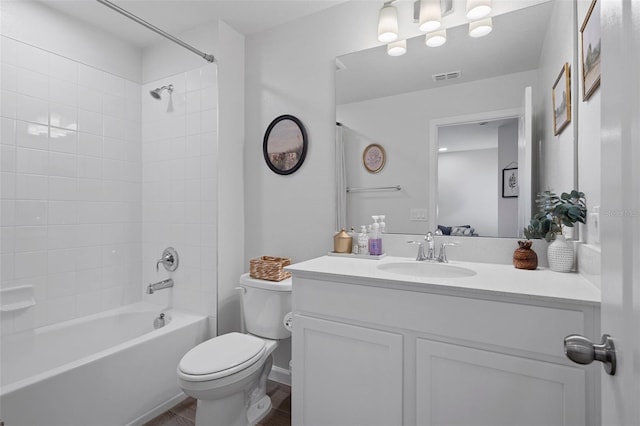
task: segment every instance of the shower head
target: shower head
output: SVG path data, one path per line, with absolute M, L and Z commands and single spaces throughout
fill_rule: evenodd
M 167 86 L 163 86 L 150 91 L 150 95 L 155 99 L 160 100 L 162 91 L 167 90 L 171 94 L 174 88 L 172 84 L 171 84 Z

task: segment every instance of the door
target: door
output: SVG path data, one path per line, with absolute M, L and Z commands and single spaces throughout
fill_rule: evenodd
M 602 425 L 640 425 L 640 325 L 640 119 L 640 55 L 640 3 L 636 0 L 599 0 L 602 8 L 601 116 L 602 120 L 602 200 L 601 215 L 602 281 L 601 331 L 613 337 L 616 348 L 618 364 L 616 374 L 612 376 L 602 373 Z

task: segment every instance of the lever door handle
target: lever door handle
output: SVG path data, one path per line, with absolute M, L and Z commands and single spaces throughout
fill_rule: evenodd
M 610 335 L 606 334 L 602 336 L 602 342 L 599 344 L 595 344 L 585 337 L 580 335 L 569 335 L 564 340 L 564 351 L 566 356 L 575 363 L 586 365 L 594 361 L 599 361 L 603 363 L 603 367 L 608 374 L 615 375 L 616 369 L 616 356 L 614 343 Z

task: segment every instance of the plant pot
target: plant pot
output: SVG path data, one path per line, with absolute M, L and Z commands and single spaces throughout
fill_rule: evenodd
M 550 270 L 558 272 L 569 272 L 572 270 L 574 263 L 574 252 L 573 245 L 567 241 L 563 235 L 557 235 L 554 241 L 548 246 L 547 253 L 547 257 Z

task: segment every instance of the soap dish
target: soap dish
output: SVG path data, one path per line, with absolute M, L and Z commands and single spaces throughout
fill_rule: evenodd
M 378 255 L 359 254 L 349 253 L 339 253 L 331 251 L 327 253 L 330 256 L 340 257 L 353 258 L 365 259 L 374 260 L 379 260 L 385 257 L 386 257 L 386 253 L 385 253 Z
M 26 286 L 13 287 L 0 290 L 1 299 L 0 308 L 0 312 L 7 312 L 23 310 L 35 305 L 35 295 L 33 286 L 29 285 L 24 285 Z

